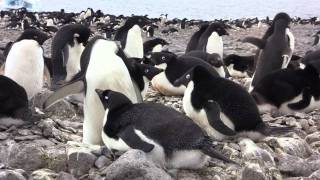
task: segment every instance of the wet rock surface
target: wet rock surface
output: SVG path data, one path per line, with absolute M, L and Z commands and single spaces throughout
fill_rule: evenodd
M 284 116 L 272 114 L 266 114 L 262 115 L 264 121 L 272 125 L 288 125 L 296 127 L 297 131 L 286 135 L 266 138 L 257 143 L 247 139 L 218 142 L 218 146 L 222 152 L 233 160 L 239 162 L 242 166 L 233 166 L 214 159 L 204 168 L 197 170 L 180 170 L 173 172 L 156 167 L 153 163 L 146 160 L 144 152 L 133 150 L 122 155 L 118 154 L 115 160 L 107 150 L 97 147 L 90 147 L 78 144 L 82 141 L 82 127 L 83 115 L 80 107 L 73 105 L 66 101 L 62 101 L 46 110 L 42 110 L 42 103 L 52 92 L 45 90 L 34 100 L 34 106 L 44 113 L 46 117 L 35 123 L 29 124 L 22 124 L 18 122 L 12 125 L 0 125 L 0 180 L 4 179 L 57 179 L 61 180 L 86 179 L 167 179 L 212 180 L 239 179 L 247 180 L 292 179 L 320 179 L 320 111 L 316 110 L 307 114 L 298 113 L 293 116 Z M 268 26 L 264 25 L 260 28 L 254 27 L 247 29 L 228 29 L 230 36 L 223 36 L 225 54 L 254 55 L 255 47 L 249 44 L 243 44 L 240 40 L 247 36 L 261 37 Z M 295 54 L 303 56 L 306 51 L 314 50 L 312 34 L 320 29 L 320 26 L 306 25 L 290 25 L 296 40 Z M 166 35 L 160 33 L 162 29 L 156 30 L 155 36 L 163 38 L 170 42 L 169 50 L 178 53 L 183 53 L 191 36 L 198 28 L 194 26 L 178 32 Z M 182 112 L 182 97 L 164 96 L 154 90 L 150 89 L 145 100 L 160 103 Z M 2 28 L 0 32 L 0 43 L 4 44 L 15 39 L 22 32 L 18 30 L 9 30 Z M 50 57 L 50 40 L 44 44 L 45 55 Z M 243 85 L 244 79 L 233 79 Z M 66 143 L 71 141 L 76 143 Z

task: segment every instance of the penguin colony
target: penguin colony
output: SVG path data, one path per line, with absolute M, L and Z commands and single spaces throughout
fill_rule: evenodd
M 138 149 L 144 151 L 149 159 L 164 169 L 199 169 L 206 165 L 209 158 L 216 158 L 231 164 L 237 164 L 214 148 L 213 142 L 246 137 L 256 141 L 270 135 L 287 133 L 295 130 L 294 127 L 273 127 L 262 121 L 261 113 L 273 111 L 285 114 L 293 114 L 297 112 L 308 112 L 320 107 L 320 50 L 307 53 L 305 57 L 294 56 L 295 39 L 290 30 L 290 23 L 306 23 L 300 19 L 292 19 L 287 13 L 279 13 L 271 20 L 248 19 L 229 21 L 217 20 L 210 22 L 182 19 L 167 20 L 167 15 L 161 15 L 161 18 L 149 18 L 145 16 L 118 17 L 103 13 L 99 10 L 95 12 L 90 8 L 78 14 L 66 13 L 63 9 L 59 12 L 45 13 L 31 13 L 23 8 L 20 9 L 0 12 L 1 18 L 9 20 L 7 28 L 20 28 L 24 30 L 15 42 L 10 42 L 2 48 L 5 59 L 1 67 L 0 84 L 0 118 L 8 117 L 22 119 L 27 123 L 33 123 L 38 115 L 31 107 L 36 95 L 46 87 L 54 92 L 43 103 L 43 111 L 62 99 L 83 104 L 84 119 L 83 126 L 83 144 L 106 146 L 111 151 L 126 151 L 130 149 Z M 228 28 L 249 28 L 254 25 L 260 26 L 262 23 L 270 25 L 263 37 L 244 37 L 241 42 L 254 44 L 257 48 L 256 54 L 251 56 L 242 56 L 235 54 L 223 54 L 223 38 L 228 35 Z M 193 26 L 200 27 L 189 40 L 185 53 L 177 55 L 164 47 L 170 43 L 153 35 L 158 26 L 167 27 L 162 33 L 172 33 Z M 143 102 L 149 87 L 164 95 L 173 96 L 183 96 L 183 106 L 184 114 L 161 104 Z M 52 37 L 51 57 L 44 57 L 42 44 Z M 249 86 L 243 87 L 232 81 L 232 77 L 247 78 Z M 319 32 L 314 35 L 314 47 L 319 44 Z M 92 30 L 94 26 L 102 36 L 95 35 Z M 142 33 L 153 39 L 144 41 Z M 316 24 L 315 19 L 309 19 L 311 23 Z

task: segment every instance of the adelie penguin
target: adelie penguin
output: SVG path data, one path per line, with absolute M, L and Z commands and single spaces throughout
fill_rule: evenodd
M 52 84 L 52 88 L 54 89 L 62 85 L 66 82 L 70 81 L 73 77 L 75 75 L 80 71 L 80 58 L 82 53 L 84 49 L 84 46 L 87 42 L 90 35 L 90 29 L 82 25 L 78 24 L 72 24 L 70 25 L 66 25 L 61 28 L 56 34 L 54 38 L 53 38 L 51 51 L 52 55 L 53 79 Z
M 104 121 L 102 135 L 103 141 L 109 150 L 113 150 L 126 151 L 130 149 L 138 149 L 143 151 L 147 154 L 147 158 L 151 160 L 157 165 L 163 168 L 172 169 L 178 169 L 182 168 L 193 169 L 198 169 L 203 167 L 207 162 L 210 157 L 219 159 L 230 163 L 234 162 L 215 150 L 212 146 L 212 140 L 206 136 L 204 132 L 187 117 L 171 108 L 165 106 L 161 104 L 149 103 L 144 103 L 134 104 L 124 95 L 118 92 L 107 90 L 103 91 L 96 88 L 96 91 L 106 111 L 103 121 Z
M 222 59 L 219 54 L 215 53 L 210 54 L 206 52 L 199 50 L 193 50 L 195 51 L 191 51 L 183 55 L 183 56 L 187 56 L 196 57 L 201 59 L 212 65 L 213 67 L 218 73 L 221 77 L 228 77 L 229 75 L 228 71 L 225 66 L 222 60 Z
M 231 54 L 224 58 L 224 63 L 226 66 L 229 72 L 232 77 L 238 77 L 242 78 L 246 77 L 247 78 L 251 77 L 254 71 L 254 56 L 240 56 L 235 54 Z
M 104 109 L 95 91 L 96 88 L 105 89 L 109 89 L 123 93 L 134 103 L 138 102 L 141 91 L 134 87 L 132 79 L 124 61 L 121 57 L 124 53 L 121 48 L 119 48 L 115 42 L 106 40 L 101 37 L 96 37 L 88 42 L 81 56 L 81 71 L 71 80 L 69 84 L 56 91 L 44 103 L 44 109 L 49 107 L 60 99 L 72 94 L 83 93 L 84 95 L 84 113 L 83 136 L 83 142 L 89 144 L 101 144 L 102 142 L 101 135 L 103 124 Z
M 261 113 L 270 112 L 274 110 L 278 110 L 281 114 L 293 114 L 296 112 L 309 112 L 315 109 L 320 107 L 320 80 L 318 71 L 311 65 L 307 65 L 304 69 L 293 70 L 289 69 L 284 69 L 276 71 L 265 76 L 256 86 L 251 93 L 255 100 Z
M 264 76 L 273 71 L 287 67 L 290 61 L 293 52 L 294 44 L 293 36 L 289 30 L 289 25 L 291 20 L 289 16 L 285 12 L 277 14 L 271 27 L 267 31 L 263 38 L 261 39 L 250 37 L 244 39 L 243 42 L 249 42 L 255 45 L 259 48 L 256 55 L 256 68 L 254 73 L 253 78 L 249 91 L 251 91 Z
M 181 56 L 179 57 L 173 53 L 169 52 L 157 52 L 152 54 L 151 61 L 155 64 L 157 68 L 163 69 L 164 71 L 154 77 L 151 82 L 154 89 L 165 95 L 183 95 L 185 88 L 183 85 L 178 86 L 174 85 L 174 82 L 191 68 L 197 66 L 203 66 L 215 75 L 220 76 L 211 65 L 203 60 L 199 58 L 188 56 Z
M 145 17 L 141 16 L 133 16 L 128 19 L 125 23 L 116 33 L 114 39 L 116 41 L 120 41 L 121 45 L 121 47 L 124 51 L 125 52 L 127 57 L 131 58 L 143 58 L 144 54 L 143 53 L 143 41 L 141 33 L 141 28 L 146 25 L 148 21 Z
M 4 75 L 10 78 L 16 82 L 26 90 L 27 94 L 29 100 L 42 90 L 44 82 L 44 76 L 45 68 L 43 54 L 43 49 L 41 46 L 49 37 L 48 35 L 38 30 L 34 29 L 26 29 L 21 35 L 12 45 L 8 53 L 5 64 L 4 71 Z
M 208 28 L 209 24 L 205 24 L 201 25 L 199 30 L 193 34 L 190 40 L 187 45 L 186 52 L 186 53 L 191 51 L 193 50 L 197 50 L 198 42 L 201 36 L 206 30 Z
M 314 41 L 313 46 L 319 46 L 320 44 L 320 40 L 319 42 L 320 36 L 320 31 L 319 31 L 314 35 L 312 36 L 315 38 Z
M 223 43 L 222 36 L 224 35 L 228 35 L 227 31 L 225 29 L 222 24 L 218 23 L 211 23 L 202 34 L 199 39 L 197 48 L 198 50 L 202 50 L 208 53 L 215 53 L 219 54 L 222 59 L 223 57 Z
M 156 39 L 149 40 L 143 43 L 144 53 L 144 55 L 148 57 L 149 58 L 150 58 L 150 54 L 154 52 L 160 52 L 162 51 L 164 46 L 169 44 L 166 40 L 159 38 L 154 38 Z
M 183 99 L 183 108 L 186 114 L 210 136 L 216 139 L 221 140 L 237 135 L 248 137 L 254 140 L 258 140 L 263 137 L 276 133 L 286 133 L 292 129 L 288 127 L 272 127 L 264 123 L 261 118 L 257 107 L 254 100 L 244 88 L 237 84 L 227 79 L 215 76 L 206 69 L 200 66 L 191 69 L 185 74 L 175 81 L 176 86 L 182 85 L 186 86 L 186 88 Z

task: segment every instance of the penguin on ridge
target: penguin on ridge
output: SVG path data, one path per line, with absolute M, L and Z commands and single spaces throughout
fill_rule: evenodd
M 66 82 L 70 81 L 73 77 L 75 75 L 80 71 L 80 58 L 83 51 L 84 47 L 88 40 L 90 35 L 90 29 L 82 25 L 78 24 L 72 24 L 64 26 L 58 31 L 53 39 L 52 44 L 51 50 L 52 58 L 52 68 L 53 74 L 52 89 L 55 89 L 62 85 Z
M 230 80 L 216 76 L 211 73 L 205 68 L 200 66 L 197 66 L 191 69 L 177 80 L 175 82 L 176 86 L 182 85 L 186 86 L 186 88 L 183 99 L 183 108 L 188 117 L 189 117 L 211 137 L 221 140 L 234 136 L 244 136 L 254 140 L 258 140 L 266 136 L 277 133 L 285 133 L 291 131 L 292 127 L 272 127 L 264 123 L 261 118 L 257 107 L 254 100 L 244 88 Z
M 32 99 L 35 95 L 41 91 L 44 84 L 44 76 L 45 68 L 43 54 L 43 49 L 41 46 L 49 37 L 48 35 L 38 30 L 34 29 L 26 29 L 21 35 L 12 45 L 8 53 L 4 66 L 4 75 L 8 77 L 16 82 L 26 90 L 28 98 L 28 100 Z
M 121 28 L 117 30 L 117 31 L 114 38 L 115 41 L 120 41 L 121 45 L 121 47 L 124 51 L 125 52 L 127 57 L 131 58 L 143 58 L 144 54 L 143 53 L 143 41 L 141 33 L 141 28 L 146 25 L 148 21 L 145 17 L 141 16 L 134 16 L 129 18 Z
M 62 98 L 72 94 L 84 93 L 84 113 L 83 136 L 83 143 L 94 145 L 98 145 L 102 143 L 101 132 L 102 132 L 104 111 L 103 107 L 95 91 L 97 88 L 114 90 L 124 94 L 134 103 L 138 102 L 137 92 L 141 93 L 139 90 L 135 90 L 130 74 L 123 60 L 118 54 L 124 54 L 121 48 L 119 48 L 115 42 L 106 40 L 101 37 L 96 37 L 88 42 L 81 56 L 81 70 L 69 83 L 69 84 L 61 88 L 52 94 L 44 103 L 44 109 L 49 107 Z
M 296 112 L 303 112 L 307 113 L 315 109 L 320 107 L 320 83 L 319 72 L 311 65 L 313 64 L 309 64 L 303 69 L 299 69 L 295 70 L 289 69 L 282 69 L 271 73 L 265 76 L 256 86 L 251 93 L 256 102 L 261 113 L 270 112 L 276 110 L 283 114 L 293 114 Z
M 157 68 L 163 69 L 164 71 L 154 77 L 151 82 L 154 89 L 165 95 L 183 95 L 185 88 L 183 85 L 179 86 L 174 86 L 174 82 L 191 68 L 198 65 L 206 68 L 215 75 L 219 76 L 219 75 L 212 66 L 208 63 L 199 58 L 188 56 L 181 56 L 179 57 L 173 53 L 169 52 L 157 52 L 152 54 L 151 61 L 155 64 Z
M 212 146 L 212 139 L 206 136 L 205 133 L 186 116 L 172 109 L 161 104 L 149 103 L 144 103 L 134 104 L 124 95 L 118 92 L 106 90 L 95 89 L 106 111 L 105 114 L 102 135 L 103 141 L 108 149 L 113 150 L 126 151 L 130 149 L 138 149 L 143 151 L 147 154 L 147 158 L 153 161 L 154 163 L 163 168 L 174 169 L 186 168 L 191 169 L 198 169 L 203 167 L 207 162 L 209 157 L 216 158 L 229 163 L 236 163 L 215 150 Z
M 143 43 L 144 53 L 144 55 L 148 57 L 149 59 L 150 57 L 150 53 L 156 52 L 160 52 L 162 51 L 164 46 L 169 44 L 166 40 L 159 38 L 154 38 L 156 39 L 149 40 Z

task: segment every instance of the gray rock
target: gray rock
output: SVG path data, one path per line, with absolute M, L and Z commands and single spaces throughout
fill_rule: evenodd
M 26 179 L 20 172 L 13 170 L 0 170 L 0 180 L 26 180 Z
M 178 177 L 174 179 L 185 180 L 201 180 L 203 179 L 199 174 L 195 172 L 191 172 L 187 170 L 179 170 L 177 176 Z
M 262 170 L 260 166 L 259 165 L 259 164 L 250 163 L 249 165 L 248 163 L 242 172 L 241 176 L 241 180 L 267 180 L 267 179 L 264 172 Z
M 67 166 L 68 160 L 67 148 L 66 145 L 62 144 L 59 145 L 50 147 L 46 149 L 45 159 L 46 159 L 47 168 L 48 168 L 55 171 L 55 172 L 66 171 L 68 170 Z
M 267 151 L 259 147 L 250 139 L 242 139 L 239 143 L 243 157 L 247 160 L 258 160 L 260 164 L 268 163 L 272 165 L 275 165 L 275 163 L 272 155 Z
M 77 180 L 74 176 L 68 173 L 64 172 L 60 172 L 56 179 L 57 180 Z
M 278 168 L 281 172 L 285 173 L 291 176 L 302 176 L 306 177 L 308 176 L 313 172 L 308 162 L 305 160 L 298 157 L 294 156 L 281 152 L 277 155 L 277 160 Z
M 35 145 L 29 144 L 15 144 L 12 146 L 8 147 L 8 166 L 15 168 L 23 169 L 27 171 L 32 171 L 45 167 L 46 163 L 45 159 L 43 158 L 44 156 L 44 149 Z
M 55 180 L 55 178 L 59 175 L 53 171 L 49 169 L 39 169 L 41 170 L 37 170 L 33 172 L 32 172 L 31 176 L 33 180 Z
M 4 140 L 7 139 L 9 134 L 5 132 L 0 132 L 0 140 Z
M 107 166 L 108 166 L 113 162 L 111 160 L 104 156 L 100 156 L 95 162 L 95 166 L 100 169 L 101 168 Z
M 308 143 L 304 140 L 299 138 L 281 137 L 276 138 L 272 137 L 268 137 L 270 138 L 266 138 L 268 145 L 274 148 L 279 148 L 284 152 L 288 154 L 302 158 L 306 158 L 310 156 L 312 153 L 312 151 Z
M 95 162 L 97 158 L 95 155 L 90 152 L 90 149 L 82 148 L 84 147 L 77 148 L 73 148 L 75 147 L 68 149 L 68 164 L 69 172 L 77 177 L 79 177 L 85 174 L 87 174 L 91 167 L 92 168 L 93 167 Z
M 117 160 L 104 170 L 101 174 L 105 174 L 107 180 L 116 179 L 123 179 L 121 180 L 130 179 L 136 179 L 157 180 L 159 179 L 164 180 L 171 180 L 172 178 L 163 170 L 159 168 L 152 162 L 148 160 L 145 153 L 141 151 L 137 150 L 130 150 L 124 154 Z
M 314 179 L 320 179 L 320 169 L 312 173 L 309 177 L 309 178 Z
M 317 132 L 310 134 L 306 136 L 305 140 L 310 144 L 317 141 L 320 141 L 320 132 Z
M 42 137 L 38 135 L 27 135 L 25 136 L 17 136 L 13 139 L 18 142 L 21 141 L 27 141 L 39 139 Z
M 308 130 L 310 126 L 308 120 L 304 119 L 301 119 L 300 122 L 299 122 L 303 130 Z

